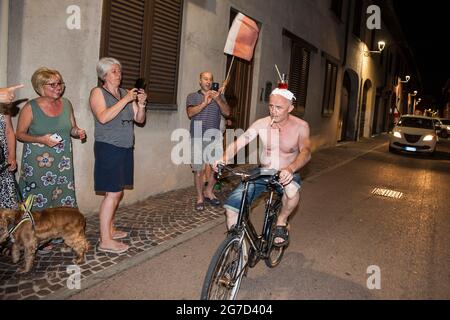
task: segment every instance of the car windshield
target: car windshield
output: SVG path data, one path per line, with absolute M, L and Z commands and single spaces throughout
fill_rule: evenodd
M 434 129 L 433 125 L 433 121 L 430 119 L 422 118 L 404 117 L 399 121 L 398 125 L 402 127 L 410 127 L 417 128 L 430 129 Z
M 442 123 L 446 125 L 450 125 L 450 119 L 445 119 L 440 121 L 442 122 Z

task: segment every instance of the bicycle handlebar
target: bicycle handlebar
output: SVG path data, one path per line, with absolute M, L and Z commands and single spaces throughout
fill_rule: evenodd
M 235 171 L 230 167 L 224 164 L 218 164 L 218 181 L 222 175 L 225 170 L 231 173 L 232 175 L 241 177 L 242 181 L 245 182 L 253 181 L 263 176 L 269 176 L 268 184 L 274 184 L 280 186 L 284 190 L 284 186 L 280 183 L 279 184 L 279 179 L 280 171 L 276 170 L 277 169 L 260 168 L 258 172 L 252 175 L 247 173 L 239 172 Z

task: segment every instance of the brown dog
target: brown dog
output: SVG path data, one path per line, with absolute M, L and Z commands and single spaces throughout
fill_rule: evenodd
M 24 267 L 19 268 L 18 273 L 25 273 L 31 270 L 35 257 L 35 253 L 40 243 L 44 243 L 54 238 L 63 238 L 66 245 L 72 248 L 77 255 L 76 264 L 83 263 L 85 254 L 88 249 L 89 244 L 85 236 L 85 218 L 77 208 L 63 207 L 46 209 L 42 211 L 33 213 L 35 224 L 34 231 L 30 221 L 25 222 L 13 233 L 14 241 L 12 249 L 12 259 L 14 263 L 18 262 L 20 258 L 21 250 L 24 249 L 25 259 Z M 23 213 L 18 210 L 0 209 L 0 244 L 8 238 L 8 225 L 17 225 L 21 219 Z

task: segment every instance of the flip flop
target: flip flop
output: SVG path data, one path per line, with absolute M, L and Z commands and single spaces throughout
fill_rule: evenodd
M 221 201 L 219 199 L 215 198 L 212 199 L 207 197 L 204 197 L 205 202 L 206 202 L 212 205 L 213 206 L 219 206 L 221 205 Z
M 117 231 L 113 234 L 115 234 L 112 238 L 112 239 L 117 240 L 122 239 L 128 237 L 128 233 L 123 231 Z
M 124 252 L 128 250 L 130 248 L 128 247 L 121 249 L 106 248 L 102 248 L 99 244 L 98 247 L 98 251 L 109 253 L 119 254 Z
M 201 211 L 205 210 L 205 206 L 203 202 L 199 203 L 198 202 L 195 206 L 195 210 L 200 211 Z

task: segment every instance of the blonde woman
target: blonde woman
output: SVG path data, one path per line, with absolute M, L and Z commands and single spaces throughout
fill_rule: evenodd
M 62 206 L 77 207 L 75 191 L 73 159 L 71 138 L 85 139 L 85 130 L 79 128 L 76 124 L 73 108 L 69 100 L 63 97 L 65 86 L 62 76 L 58 71 L 43 67 L 35 71 L 31 80 L 33 86 L 39 97 L 27 103 L 22 109 L 19 116 L 16 135 L 18 140 L 24 142 L 19 181 L 20 191 L 25 199 L 30 194 L 37 196 L 32 210 L 41 210 L 48 208 Z

